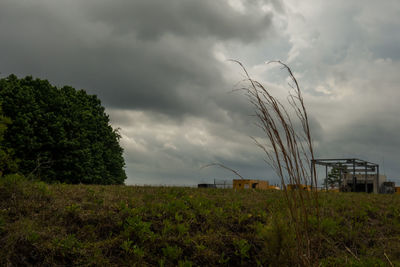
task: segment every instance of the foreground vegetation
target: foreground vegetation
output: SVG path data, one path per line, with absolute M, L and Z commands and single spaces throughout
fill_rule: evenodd
M 47 184 L 40 182 L 30 182 L 16 175 L 0 178 L 0 266 L 49 265 L 150 266 L 209 266 L 220 265 L 239 266 L 260 265 L 284 266 L 297 264 L 294 235 L 288 219 L 287 210 L 282 192 L 245 190 L 236 192 L 230 189 L 206 189 L 153 187 Z M 381 195 L 324 193 L 320 196 L 322 241 L 319 250 L 319 263 L 323 266 L 381 266 L 400 265 L 400 195 Z M 317 219 L 309 217 L 311 228 Z

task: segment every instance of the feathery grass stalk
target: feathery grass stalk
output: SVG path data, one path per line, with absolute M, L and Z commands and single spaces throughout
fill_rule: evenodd
M 267 161 L 274 169 L 281 181 L 295 233 L 299 263 L 304 266 L 316 265 L 320 248 L 320 241 L 311 239 L 310 231 L 312 230 L 309 224 L 310 215 L 316 217 L 319 230 L 319 211 L 316 172 L 315 168 L 311 165 L 314 155 L 309 119 L 299 85 L 290 67 L 280 61 L 274 61 L 269 63 L 276 63 L 281 65 L 283 69 L 287 70 L 293 84 L 291 86 L 292 90 L 287 99 L 289 105 L 286 106 L 270 93 L 260 82 L 253 80 L 242 63 L 236 60 L 230 60 L 240 65 L 244 72 L 248 86 L 244 88 L 245 92 L 255 109 L 255 112 L 258 119 L 258 125 L 266 135 L 268 141 L 268 145 L 263 144 L 254 138 L 256 145 L 264 151 L 267 157 Z M 300 189 L 302 184 L 309 185 L 313 185 L 310 191 Z M 293 184 L 297 185 L 298 190 L 289 190 L 287 184 Z M 295 122 L 301 125 L 300 130 L 295 128 Z

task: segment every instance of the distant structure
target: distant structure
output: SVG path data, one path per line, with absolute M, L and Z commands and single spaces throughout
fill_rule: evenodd
M 380 193 L 384 193 L 383 185 L 387 183 L 385 175 L 369 174 L 361 174 L 345 173 L 343 176 L 343 186 L 347 187 L 347 191 L 355 192 Z
M 385 182 L 384 181 L 380 187 L 380 193 L 385 194 L 392 194 L 397 193 L 396 191 L 396 187 L 394 182 L 388 181 Z
M 379 175 L 379 165 L 375 163 L 370 162 L 355 158 L 347 158 L 343 159 L 319 159 L 311 160 L 311 165 L 313 169 L 317 165 L 325 166 L 326 178 L 327 180 L 328 176 L 328 168 L 335 168 L 339 171 L 342 183 L 339 185 L 340 191 L 349 192 L 384 193 L 388 191 L 387 187 L 390 185 L 386 182 L 386 175 Z M 328 190 L 328 186 L 326 183 L 326 190 Z M 384 190 L 383 185 L 385 188 Z
M 198 188 L 215 188 L 226 189 L 230 188 L 237 189 L 264 189 L 262 190 L 270 189 L 279 190 L 281 189 L 277 186 L 273 185 L 269 185 L 269 182 L 264 180 L 250 179 L 234 179 L 229 181 L 227 180 L 218 180 L 214 179 L 214 183 L 202 183 L 198 184 Z
M 198 184 L 198 188 L 216 188 L 216 185 L 214 184 L 200 183 L 202 184 Z
M 259 180 L 247 179 L 234 179 L 233 182 L 233 189 L 251 189 L 249 188 L 258 189 L 272 189 L 272 187 L 270 186 L 268 181 Z
M 400 187 L 398 186 L 395 187 L 395 192 L 396 194 L 400 194 Z
M 232 180 L 228 180 L 214 179 L 214 184 L 215 184 L 217 188 L 225 189 L 230 188 L 234 187 L 233 186 Z
M 198 184 L 198 188 L 218 188 L 223 189 L 228 188 L 232 188 L 232 181 L 228 180 L 220 180 L 214 179 L 214 183 L 202 183 Z

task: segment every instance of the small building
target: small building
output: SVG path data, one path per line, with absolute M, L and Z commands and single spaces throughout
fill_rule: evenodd
M 233 182 L 233 189 L 251 189 L 249 188 L 256 189 L 270 189 L 269 182 L 267 181 L 251 179 L 234 179 Z
M 400 194 L 400 187 L 396 186 L 395 189 L 395 194 Z
M 386 181 L 385 183 L 384 181 L 380 187 L 380 193 L 385 194 L 394 194 L 396 192 L 395 183 L 391 181 Z
M 370 193 L 375 192 L 384 193 L 380 191 L 385 190 L 383 189 L 383 185 L 386 181 L 386 175 L 368 174 L 358 173 L 354 174 L 350 173 L 347 173 L 343 175 L 343 185 L 347 187 L 349 189 L 346 191 L 357 192 L 365 192 Z

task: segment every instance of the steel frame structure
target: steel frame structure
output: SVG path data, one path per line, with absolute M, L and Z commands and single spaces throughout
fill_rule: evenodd
M 328 167 L 335 168 L 339 169 L 341 175 L 342 175 L 342 171 L 348 173 L 353 173 L 353 178 L 352 189 L 354 193 L 356 186 L 356 181 L 355 177 L 356 173 L 365 173 L 365 192 L 368 192 L 367 185 L 367 174 L 376 174 L 376 191 L 374 187 L 374 193 L 379 193 L 379 164 L 374 163 L 355 158 L 345 158 L 343 159 L 317 159 L 311 160 L 311 175 L 313 175 L 313 171 L 317 165 L 325 166 L 326 178 L 327 180 L 328 176 Z M 313 181 L 313 177 L 311 177 L 311 181 Z M 326 182 L 326 190 L 328 186 Z

